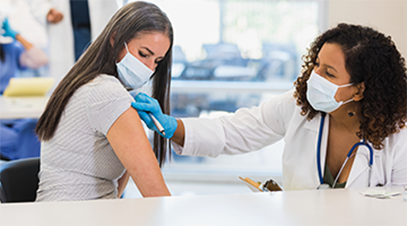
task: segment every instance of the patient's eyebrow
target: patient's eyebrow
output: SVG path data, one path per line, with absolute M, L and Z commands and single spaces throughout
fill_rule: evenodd
M 151 55 L 154 55 L 154 52 L 148 48 L 143 46 L 140 48 L 143 48 L 147 50 Z

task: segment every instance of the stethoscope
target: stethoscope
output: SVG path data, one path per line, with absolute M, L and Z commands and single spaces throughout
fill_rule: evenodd
M 373 150 L 371 146 L 363 139 L 363 141 L 355 143 L 350 150 L 347 155 L 347 157 L 342 165 L 340 170 L 337 175 L 332 186 L 334 188 L 337 181 L 342 171 L 348 160 L 352 155 L 353 151 L 359 146 L 362 145 L 366 146 L 369 150 L 370 154 L 369 166 L 369 170 L 368 187 L 370 186 L 371 173 L 371 169 L 373 164 Z M 324 189 L 329 188 L 329 185 L 323 183 L 322 170 L 320 158 L 321 149 L 321 145 L 323 130 L 325 115 L 322 115 L 320 125 L 318 138 L 317 153 L 317 161 L 318 165 L 317 166 L 318 170 L 318 174 L 320 182 L 320 184 L 317 189 Z

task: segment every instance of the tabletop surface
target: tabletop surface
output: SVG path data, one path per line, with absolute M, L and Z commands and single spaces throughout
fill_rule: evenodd
M 5 97 L 0 94 L 0 119 L 10 119 L 33 118 L 39 118 L 43 112 L 46 106 L 47 102 L 49 98 L 48 96 L 38 97 Z
M 359 191 L 343 189 L 307 191 L 291 191 L 268 193 L 255 193 L 211 195 L 129 199 L 34 203 L 20 203 L 0 204 L 0 225 L 40 225 L 44 226 L 51 225 L 172 225 L 181 226 L 186 225 L 190 226 L 209 225 L 295 225 L 407 225 L 407 202 L 403 202 L 402 195 L 389 199 L 379 199 L 362 196 Z

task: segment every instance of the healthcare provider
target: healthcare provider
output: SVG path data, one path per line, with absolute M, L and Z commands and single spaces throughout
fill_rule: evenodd
M 70 0 L 31 0 L 27 1 L 34 16 L 43 23 L 47 22 L 47 29 L 49 37 L 49 53 L 50 63 L 49 73 L 58 83 L 70 69 L 75 62 L 74 34 L 71 15 L 71 9 Z M 114 13 L 118 8 L 117 0 L 87 0 L 89 9 L 89 13 L 91 36 L 92 43 L 98 36 Z
M 171 23 L 165 14 L 156 5 L 145 2 L 132 2 L 124 6 L 114 14 L 99 37 L 93 42 L 61 82 L 51 96 L 46 108 L 38 122 L 36 131 L 41 141 L 41 167 L 39 175 L 39 185 L 36 201 L 54 201 L 112 199 L 120 197 L 131 176 L 143 197 L 160 196 L 169 196 L 171 192 L 167 188 L 160 170 L 160 165 L 165 161 L 167 140 L 156 135 L 154 151 L 153 151 L 137 112 L 130 106 L 133 99 L 127 90 L 140 88 L 152 78 L 154 96 L 163 103 L 168 103 L 173 39 L 173 31 Z
M 237 110 L 234 114 L 213 119 L 186 118 L 179 120 L 161 113 L 159 106 L 155 100 L 142 93 L 136 96 L 136 101 L 132 105 L 150 128 L 157 131 L 146 112 L 152 113 L 164 127 L 167 138 L 171 138 L 174 143 L 176 152 L 183 155 L 209 156 L 215 157 L 221 154 L 241 154 L 257 150 L 274 143 L 284 138 L 285 142 L 283 157 L 283 186 L 285 190 L 292 190 L 326 188 L 354 188 L 384 186 L 407 186 L 407 130 L 406 125 L 407 83 L 405 62 L 390 37 L 368 27 L 342 23 L 320 35 L 312 44 L 305 58 L 302 72 L 295 82 L 295 89 L 275 98 L 269 100 L 258 107 Z

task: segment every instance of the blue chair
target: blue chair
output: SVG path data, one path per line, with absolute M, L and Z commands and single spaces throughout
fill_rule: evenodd
M 36 197 L 36 192 L 38 188 L 39 179 L 38 178 L 38 173 L 40 169 L 40 160 L 39 156 L 34 158 L 30 158 L 15 160 L 7 162 L 0 164 L 0 199 L 2 203 L 19 202 L 31 202 L 35 201 Z

